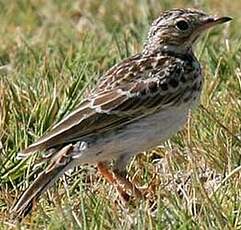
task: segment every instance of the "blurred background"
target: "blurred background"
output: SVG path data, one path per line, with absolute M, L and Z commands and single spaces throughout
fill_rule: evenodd
M 241 186 L 240 182 L 241 140 L 241 27 L 241 1 L 237 0 L 169 0 L 124 0 L 120 1 L 106 0 L 99 1 L 93 0 L 66 1 L 62 0 L 0 0 L 0 229 L 16 228 L 45 229 L 219 229 L 241 229 Z M 128 168 L 130 178 L 146 192 L 146 200 L 124 204 L 118 200 L 115 190 L 100 177 L 94 166 L 83 165 L 63 177 L 56 186 L 43 196 L 31 216 L 17 227 L 11 220 L 9 210 L 16 199 L 43 168 L 32 166 L 38 162 L 38 154 L 23 161 L 16 160 L 16 154 L 39 137 L 55 123 L 72 111 L 82 99 L 86 91 L 93 87 L 97 79 L 110 67 L 124 58 L 141 51 L 151 22 L 158 17 L 161 11 L 173 8 L 196 8 L 212 14 L 231 16 L 234 20 L 230 23 L 218 27 L 206 34 L 197 45 L 194 52 L 204 67 L 205 85 L 200 106 L 190 116 L 188 123 L 182 131 L 152 151 L 141 154 L 132 160 Z

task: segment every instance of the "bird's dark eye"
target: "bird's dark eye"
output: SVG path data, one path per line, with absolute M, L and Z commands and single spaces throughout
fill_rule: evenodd
M 189 26 L 187 22 L 185 20 L 181 20 L 177 22 L 176 25 L 176 26 L 179 30 L 184 31 L 188 30 Z

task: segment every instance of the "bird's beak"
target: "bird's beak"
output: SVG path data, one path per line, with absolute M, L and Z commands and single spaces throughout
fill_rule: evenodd
M 220 24 L 227 22 L 233 19 L 230 17 L 224 16 L 226 17 L 211 17 L 203 18 L 203 19 L 198 30 L 202 31 L 217 25 Z
M 191 42 L 194 43 L 202 32 L 219 24 L 221 24 L 229 21 L 233 19 L 230 17 L 224 16 L 226 17 L 217 17 L 207 16 L 209 17 L 204 17 L 201 21 L 197 27 L 194 31 L 190 39 Z

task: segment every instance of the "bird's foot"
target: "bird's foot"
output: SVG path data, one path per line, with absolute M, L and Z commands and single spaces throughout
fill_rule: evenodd
M 123 177 L 122 173 L 116 170 L 114 172 L 108 169 L 107 165 L 105 163 L 101 162 L 100 161 L 97 165 L 98 170 L 99 170 L 102 175 L 102 176 L 106 178 L 108 182 L 114 186 L 118 192 L 120 196 L 125 202 L 129 202 L 131 198 L 131 197 L 136 198 L 139 200 L 140 199 L 143 197 L 142 192 L 131 182 L 124 176 Z

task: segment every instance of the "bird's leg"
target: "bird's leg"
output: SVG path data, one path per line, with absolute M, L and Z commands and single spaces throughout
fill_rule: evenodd
M 116 161 L 114 165 L 114 169 L 113 171 L 117 180 L 119 184 L 119 185 L 126 194 L 132 194 L 130 195 L 139 199 L 142 197 L 142 193 L 140 191 L 132 182 L 127 179 L 126 166 L 131 156 L 131 155 L 127 153 L 122 155 L 116 160 Z
M 128 200 L 129 196 L 122 188 L 118 185 L 117 180 L 113 172 L 108 169 L 107 165 L 103 162 L 98 162 L 97 165 L 97 167 L 102 176 L 107 179 L 107 181 L 115 187 L 120 195 L 124 200 Z
M 114 177 L 114 175 L 108 168 L 106 164 L 107 163 L 102 162 L 98 162 L 97 165 L 97 167 L 102 176 L 107 179 L 107 181 L 111 184 L 115 184 L 116 180 Z
M 140 191 L 127 179 L 125 177 L 123 171 L 121 172 L 117 170 L 114 170 L 114 172 L 110 171 L 107 166 L 104 162 L 98 162 L 97 167 L 102 176 L 106 178 L 108 182 L 114 186 L 122 198 L 126 201 L 128 201 L 130 197 L 129 193 L 130 193 L 134 196 L 138 197 L 139 198 L 142 196 Z
M 126 166 L 131 156 L 131 155 L 127 153 L 122 155 L 116 160 L 116 161 L 114 165 L 114 171 L 113 169 L 116 178 L 119 184 L 122 188 L 126 193 L 126 194 L 130 193 L 133 197 L 137 197 L 139 200 L 142 196 L 142 194 L 140 191 L 132 182 L 127 179 Z
M 118 187 L 121 188 L 122 193 L 124 192 L 126 194 L 123 198 L 127 201 L 128 201 L 130 197 L 129 193 L 130 194 L 135 197 L 139 199 L 142 198 L 142 194 L 140 190 L 131 182 L 126 178 L 126 174 L 125 171 L 119 171 L 115 169 L 113 172 L 114 172 L 115 177 L 118 184 Z

